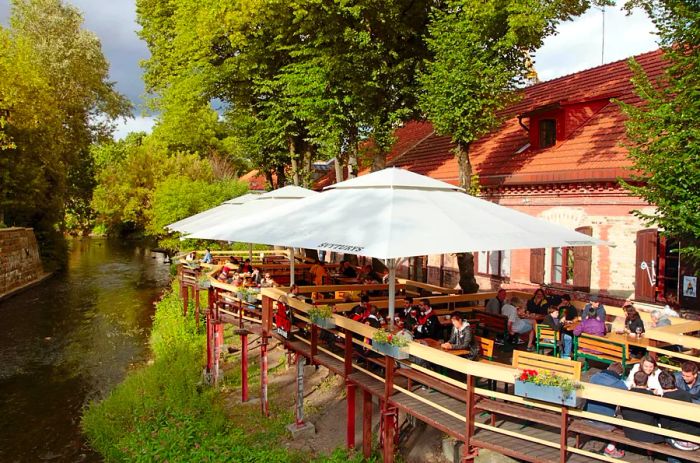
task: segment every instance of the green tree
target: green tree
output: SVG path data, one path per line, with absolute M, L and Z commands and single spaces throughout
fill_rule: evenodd
M 530 54 L 542 45 L 544 38 L 554 33 L 558 24 L 586 11 L 592 2 L 583 0 L 486 0 L 479 2 L 468 0 L 448 0 L 446 8 L 434 11 L 433 19 L 429 27 L 428 48 L 434 55 L 419 78 L 422 88 L 419 98 L 419 104 L 438 133 L 451 136 L 455 146 L 454 152 L 459 166 L 459 185 L 467 191 L 472 191 L 472 168 L 469 154 L 471 143 L 497 128 L 503 121 L 503 112 L 518 96 L 517 90 L 526 84 L 531 62 Z M 475 292 L 479 287 L 474 277 L 473 254 L 467 253 L 456 256 L 460 272 L 460 287 L 466 292 Z
M 117 93 L 108 78 L 109 67 L 96 36 L 82 28 L 82 16 L 76 9 L 58 0 L 13 0 L 9 27 L 0 29 L 0 99 L 3 148 L 0 152 L 0 221 L 10 224 L 34 227 L 44 256 L 60 251 L 66 208 L 76 206 L 75 214 L 83 214 L 82 207 L 92 185 L 84 180 L 90 177 L 89 147 L 93 140 L 107 138 L 111 132 L 113 119 L 130 113 L 130 106 L 126 99 Z
M 658 225 L 666 234 L 685 240 L 684 250 L 691 256 L 700 259 L 700 247 L 697 243 L 700 238 L 700 164 L 700 100 L 698 92 L 700 88 L 700 6 L 696 1 L 668 0 L 638 0 L 627 3 L 628 8 L 639 6 L 645 9 L 656 26 L 669 67 L 658 81 L 651 81 L 637 62 L 631 61 L 636 92 L 644 104 L 636 106 L 625 104 L 621 105 L 629 118 L 627 124 L 628 146 L 631 157 L 639 174 L 634 177 L 634 182 L 624 183 L 630 191 L 656 206 L 655 214 L 634 213 L 650 224 Z

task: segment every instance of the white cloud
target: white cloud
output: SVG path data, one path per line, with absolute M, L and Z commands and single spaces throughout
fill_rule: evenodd
M 122 119 L 118 121 L 116 130 L 113 135 L 114 140 L 118 140 L 122 139 L 131 132 L 143 132 L 150 133 L 156 121 L 155 116 L 140 116 L 133 118 L 129 118 L 125 120 Z
M 541 49 L 537 51 L 535 58 L 535 67 L 541 80 L 547 80 L 601 65 L 601 53 L 603 22 L 603 12 L 594 8 L 575 20 L 560 25 L 558 34 L 547 39 Z M 636 10 L 629 16 L 621 9 L 624 1 L 618 1 L 617 6 L 605 8 L 605 48 L 604 59 L 606 63 L 619 60 L 658 48 L 654 25 L 642 11 Z

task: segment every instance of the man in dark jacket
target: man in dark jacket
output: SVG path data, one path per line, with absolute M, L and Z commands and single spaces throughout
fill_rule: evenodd
M 624 370 L 620 362 L 609 365 L 607 369 L 593 375 L 589 379 L 590 383 L 624 390 L 628 390 L 622 378 Z M 587 400 L 585 410 L 589 412 L 611 417 L 615 417 L 616 405 L 591 400 Z M 617 449 L 615 444 L 611 442 L 606 447 L 604 451 L 605 455 L 615 458 L 620 458 L 624 457 L 624 451 Z M 589 423 L 606 431 L 611 431 L 615 427 L 609 424 L 597 421 L 589 421 Z
M 429 338 L 437 340 L 442 340 L 442 328 L 437 315 L 433 310 L 428 299 L 422 299 L 420 305 L 422 312 L 419 317 L 419 324 L 416 328 L 415 335 L 416 339 Z
M 655 427 L 658 426 L 658 420 L 655 414 L 645 411 L 633 408 L 621 407 L 622 414 L 624 419 L 633 422 L 644 424 Z M 632 428 L 624 428 L 625 437 L 641 442 L 652 443 L 659 443 L 664 441 L 663 437 L 657 434 Z M 634 385 L 630 391 L 649 395 L 653 395 L 653 392 L 647 388 L 648 376 L 644 371 L 640 370 L 634 374 Z
M 453 312 L 451 316 L 451 321 L 453 326 L 450 338 L 447 343 L 443 343 L 441 347 L 446 350 L 469 350 L 472 339 L 472 335 L 469 323 L 464 321 L 461 314 L 458 312 Z
M 692 397 L 688 392 L 678 389 L 676 383 L 674 376 L 670 372 L 662 371 L 659 375 L 659 383 L 663 391 L 663 397 L 688 403 L 692 402 Z M 689 434 L 694 435 L 700 435 L 700 428 L 696 423 L 692 423 L 688 421 L 664 416 L 659 416 L 659 422 L 662 428 Z M 699 446 L 693 443 L 674 439 L 666 438 L 667 442 L 674 447 L 681 450 L 690 451 L 698 450 Z
M 698 377 L 698 366 L 695 362 L 687 361 L 681 365 L 681 371 L 675 373 L 676 384 L 678 389 L 687 392 L 691 395 L 693 402 L 697 404 L 700 403 L 700 381 Z

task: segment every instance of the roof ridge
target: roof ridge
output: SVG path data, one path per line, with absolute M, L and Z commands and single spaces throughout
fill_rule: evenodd
M 395 156 L 391 161 L 391 165 L 394 166 L 396 162 L 401 160 L 401 158 L 411 151 L 416 148 L 422 143 L 431 137 L 436 133 L 434 127 L 432 123 L 428 122 L 432 128 L 429 134 L 428 134 L 419 140 L 415 143 L 408 147 L 400 153 Z
M 550 84 L 559 80 L 562 80 L 576 75 L 595 70 L 599 70 L 608 67 L 612 67 L 629 60 L 633 58 L 636 59 L 642 57 L 659 53 L 663 53 L 663 48 L 657 48 L 657 49 L 643 53 L 626 57 L 624 58 L 600 65 L 587 68 L 547 80 L 540 81 L 535 84 L 525 87 L 521 90 L 529 90 L 545 84 Z

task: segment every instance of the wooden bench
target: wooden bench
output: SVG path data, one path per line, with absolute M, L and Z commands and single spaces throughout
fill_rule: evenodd
M 477 319 L 482 330 L 482 332 L 486 331 L 492 332 L 497 336 L 501 336 L 506 337 L 508 333 L 508 318 L 502 315 L 493 314 L 482 311 L 475 311 L 474 318 Z
M 622 364 L 624 371 L 626 371 L 628 364 L 635 363 L 639 360 L 631 360 L 627 345 L 600 337 L 583 334 L 575 338 L 575 360 L 584 359 L 584 372 L 589 368 L 588 361 L 591 360 L 607 364 L 610 364 L 618 362 Z

